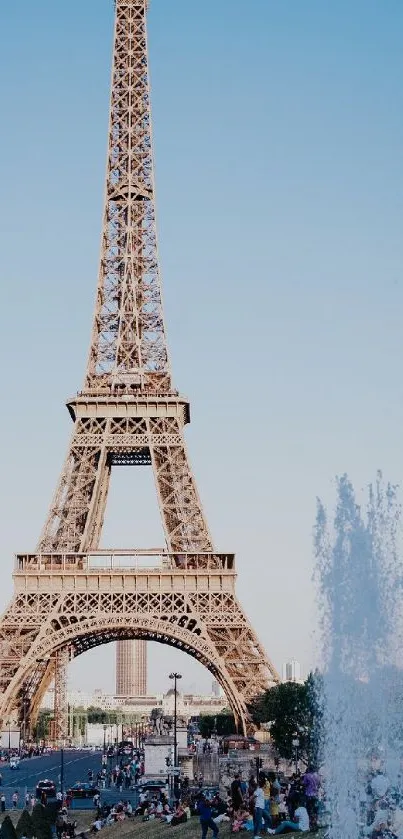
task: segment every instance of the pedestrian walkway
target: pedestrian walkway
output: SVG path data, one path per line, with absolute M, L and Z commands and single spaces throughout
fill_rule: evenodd
M 5 799 L 4 805 L 6 810 L 16 809 L 17 810 L 21 810 L 25 808 L 25 797 L 28 791 L 30 792 L 26 786 L 0 786 L 0 797 L 4 795 Z M 13 806 L 13 796 L 17 793 L 18 798 L 16 807 Z M 2 808 L 0 804 L 0 811 L 2 811 Z

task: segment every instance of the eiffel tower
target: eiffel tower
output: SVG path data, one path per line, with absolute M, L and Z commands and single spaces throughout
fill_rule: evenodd
M 100 263 L 90 347 L 83 389 L 67 404 L 74 426 L 67 456 L 35 553 L 15 556 L 14 597 L 0 620 L 0 722 L 11 719 L 22 724 L 24 737 L 35 721 L 46 688 L 55 680 L 54 740 L 62 742 L 67 736 L 66 670 L 70 659 L 100 644 L 127 639 L 157 640 L 185 651 L 204 664 L 218 680 L 242 729 L 246 731 L 248 720 L 247 702 L 279 679 L 235 595 L 235 555 L 215 551 L 191 468 L 184 440 L 184 427 L 190 420 L 189 402 L 173 387 L 166 341 L 157 248 L 146 20 L 148 0 L 115 0 L 115 26 L 108 151 Z M 111 472 L 112 466 L 152 466 L 166 542 L 164 550 L 98 550 Z

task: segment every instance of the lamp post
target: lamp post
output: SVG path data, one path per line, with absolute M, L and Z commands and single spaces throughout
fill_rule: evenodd
M 61 749 L 60 760 L 60 791 L 62 796 L 62 800 L 63 800 L 64 792 L 64 749 L 62 745 Z
M 146 719 L 145 715 L 141 715 L 140 735 L 139 736 L 139 747 L 140 749 L 144 749 L 144 744 L 146 732 L 144 720 Z
M 177 681 L 182 678 L 181 674 L 174 672 L 170 674 L 169 678 L 174 680 L 174 765 L 173 769 L 174 775 L 174 789 L 178 788 L 177 787 L 177 776 L 176 772 L 177 768 L 177 762 L 178 758 L 177 753 Z
M 9 719 L 6 723 L 6 724 L 8 728 L 8 757 L 10 761 L 11 743 L 11 722 Z
M 103 754 L 106 755 L 106 736 L 107 724 L 103 724 Z
M 293 735 L 292 745 L 295 749 L 295 768 L 296 774 L 298 771 L 298 765 L 299 755 L 298 751 L 300 743 L 300 738 L 299 740 L 298 732 L 295 732 Z
M 26 730 L 27 724 L 26 720 L 27 714 L 28 688 L 25 684 L 22 690 L 23 713 L 22 730 L 23 733 L 22 742 L 25 747 L 26 735 Z M 20 737 L 20 756 L 22 751 L 21 744 L 21 734 Z

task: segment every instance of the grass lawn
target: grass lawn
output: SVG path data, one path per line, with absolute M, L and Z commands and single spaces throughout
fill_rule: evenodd
M 100 834 L 100 839 L 117 839 L 121 837 L 125 839 L 161 839 L 167 834 L 166 839 L 170 837 L 177 839 L 201 839 L 201 827 L 198 817 L 193 817 L 187 823 L 176 827 L 171 827 L 165 823 L 161 823 L 155 820 L 148 822 L 143 822 L 139 819 L 129 819 L 119 825 L 103 828 Z M 219 825 L 219 839 L 229 839 L 233 836 L 245 839 L 253 839 L 253 833 L 245 831 L 231 835 L 229 822 L 224 822 Z M 324 839 L 325 829 L 320 829 L 319 831 L 300 834 L 283 834 L 289 837 L 298 835 L 306 839 Z M 207 839 L 212 839 L 212 830 L 208 831 Z
M 171 839 L 201 839 L 201 829 L 199 818 L 194 816 L 187 823 L 173 827 L 155 820 L 144 822 L 139 818 L 127 819 L 122 823 L 103 828 L 99 835 L 100 839 Z M 253 833 L 243 831 L 238 834 L 230 834 L 230 822 L 224 822 L 219 825 L 219 839 L 229 839 L 233 835 L 243 839 L 253 839 Z M 323 839 L 325 831 L 320 830 L 316 832 L 300 834 L 306 839 Z M 209 829 L 207 839 L 212 839 L 213 833 Z M 287 834 L 291 836 L 296 834 Z
M 192 817 L 187 823 L 176 827 L 172 827 L 157 820 L 142 822 L 141 818 L 127 819 L 123 822 L 103 828 L 99 834 L 100 839 L 170 839 L 201 839 L 201 827 L 198 817 Z M 87 831 L 94 820 L 94 811 L 70 811 L 69 818 L 77 821 L 77 834 L 83 831 Z M 219 825 L 219 833 L 220 839 L 228 839 L 232 836 L 229 822 L 224 822 Z M 305 833 L 301 835 L 306 839 L 323 839 L 325 830 L 320 830 L 314 833 Z M 15 825 L 22 811 L 8 810 L 5 814 L 10 816 Z M 253 839 L 253 834 L 245 831 L 235 835 L 247 839 Z M 213 833 L 209 830 L 207 839 L 212 839 Z M 296 834 L 287 834 L 291 836 Z
M 115 825 L 103 828 L 99 835 L 101 839 L 117 839 L 117 837 L 124 839 L 167 839 L 170 837 L 180 839 L 201 839 L 201 827 L 198 817 L 193 817 L 185 824 L 179 825 L 175 827 L 171 827 L 167 823 L 156 820 L 152 820 L 148 822 L 142 822 L 140 818 L 126 820 L 120 824 Z M 228 821 L 219 826 L 221 839 L 229 839 L 230 835 L 230 825 Z M 209 830 L 208 837 L 212 837 L 213 833 Z M 245 832 L 244 837 L 248 836 Z
M 69 818 L 72 822 L 77 820 L 77 833 L 88 830 L 93 821 L 94 821 L 95 815 L 93 810 L 84 810 L 82 811 L 78 810 L 76 811 L 70 811 Z M 7 811 L 0 817 L 0 823 L 7 814 L 10 817 L 15 827 L 23 810 L 16 810 L 12 809 Z

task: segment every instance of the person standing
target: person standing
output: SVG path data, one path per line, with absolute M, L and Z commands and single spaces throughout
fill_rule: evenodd
M 207 834 L 209 827 L 213 832 L 214 837 L 218 836 L 219 832 L 218 828 L 212 817 L 212 812 L 210 806 L 203 794 L 199 799 L 197 808 L 200 816 L 200 822 L 202 830 L 202 839 L 206 839 Z
M 270 812 L 272 824 L 272 827 L 277 827 L 280 821 L 280 796 L 272 786 L 272 790 L 270 802 Z
M 263 776 L 262 779 L 264 781 L 263 790 L 265 805 L 265 809 L 266 813 L 271 814 L 270 802 L 271 796 L 271 786 L 270 779 Z
M 260 831 L 263 821 L 266 827 L 271 827 L 271 818 L 265 809 L 265 803 L 264 792 L 265 780 L 262 779 L 258 786 L 253 793 L 254 810 L 253 814 L 254 824 L 254 835 L 255 839 L 260 839 Z
M 299 797 L 300 793 L 299 778 L 295 772 L 292 777 L 288 791 L 287 798 L 287 804 L 289 815 L 291 820 L 293 820 L 295 810 L 298 805 Z
M 248 786 L 248 793 L 249 797 L 252 797 L 258 785 L 254 775 L 252 774 L 249 779 Z
M 4 793 L 3 793 L 0 798 L 0 812 L 3 813 L 5 812 L 6 808 L 6 799 Z
M 234 812 L 237 812 L 241 807 L 243 803 L 243 798 L 241 786 L 240 775 L 235 773 L 234 779 L 231 784 L 231 801 Z
M 317 827 L 318 815 L 318 801 L 320 782 L 319 776 L 312 765 L 310 765 L 307 770 L 302 780 L 302 785 L 306 800 L 306 807 L 310 821 L 311 829 L 315 829 Z
M 17 809 L 18 801 L 19 796 L 17 791 L 15 791 L 12 796 L 12 805 L 13 809 Z

